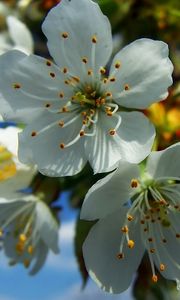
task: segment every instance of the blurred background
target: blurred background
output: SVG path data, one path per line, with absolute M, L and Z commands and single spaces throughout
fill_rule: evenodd
M 82 244 L 89 230 L 93 224 L 89 222 L 78 221 L 79 213 L 85 195 L 88 190 L 100 177 L 99 175 L 94 176 L 88 164 L 81 173 L 73 177 L 59 178 L 48 178 L 40 174 L 35 175 L 30 187 L 34 191 L 40 191 L 45 194 L 60 223 L 59 231 L 60 255 L 49 254 L 47 261 L 42 270 L 35 276 L 29 276 L 27 271 L 20 264 L 10 268 L 4 255 L 0 252 L 1 261 L 0 266 L 0 300 L 33 300 L 37 299 L 52 300 L 91 300 L 95 298 L 101 300 L 108 299 L 131 300 L 135 299 L 142 300 L 177 300 L 179 296 L 173 283 L 160 278 L 158 285 L 153 285 L 145 257 L 135 276 L 131 287 L 122 295 L 111 296 L 100 291 L 88 277 L 84 264 L 82 253 Z M 174 84 L 169 90 L 169 95 L 167 99 L 153 105 L 143 112 L 149 117 L 156 127 L 157 135 L 154 144 L 154 150 L 161 150 L 178 141 L 180 137 L 180 0 L 97 0 L 104 14 L 108 16 L 112 26 L 114 54 L 129 43 L 139 38 L 146 37 L 166 42 L 169 46 L 171 59 L 174 65 L 174 71 L 173 76 Z M 27 0 L 5 0 L 0 2 L 0 54 L 13 48 L 23 49 L 27 53 L 34 53 L 48 58 L 49 54 L 46 45 L 46 40 L 41 31 L 41 25 L 48 11 L 60 1 L 56 0 L 39 0 L 35 1 Z M 21 40 L 12 30 L 13 24 L 10 15 L 20 22 L 15 24 L 20 32 L 22 30 L 26 43 Z M 4 128 L 10 125 L 17 126 L 13 123 L 9 124 L 1 121 L 1 127 Z

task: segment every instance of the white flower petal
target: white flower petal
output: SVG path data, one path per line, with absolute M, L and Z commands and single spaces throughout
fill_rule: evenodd
M 22 162 L 26 163 L 34 161 L 38 166 L 39 171 L 44 174 L 51 176 L 66 176 L 75 174 L 79 172 L 84 166 L 87 160 L 85 159 L 84 154 L 83 138 L 71 146 L 61 149 L 60 145 L 64 143 L 65 145 L 74 139 L 79 133 L 80 129 L 82 126 L 82 121 L 80 117 L 77 121 L 64 128 L 59 126 L 59 122 L 63 119 L 66 124 L 66 114 L 54 114 L 47 111 L 42 113 L 41 117 L 39 119 L 35 120 L 33 124 L 28 125 L 25 129 L 19 136 L 20 145 L 19 146 L 19 157 Z M 38 134 L 36 136 L 32 136 L 32 132 L 36 132 Z M 73 118 L 73 112 L 72 115 Z
M 36 226 L 40 234 L 40 236 L 41 238 L 48 247 L 49 248 L 55 253 L 57 253 L 59 252 L 58 241 L 58 229 L 59 227 L 57 222 L 54 218 L 47 205 L 41 201 L 38 201 L 36 205 L 36 222 L 35 226 Z
M 21 121 L 25 120 L 25 124 L 32 120 L 40 114 L 43 110 L 47 109 L 47 105 L 52 109 L 62 108 L 72 94 L 72 88 L 64 83 L 64 74 L 53 64 L 49 65 L 49 61 L 34 55 L 27 56 L 15 50 L 5 54 L 0 57 L 0 67 L 4 70 L 4 74 L 0 79 L 0 86 L 2 94 L 4 98 L 19 117 L 21 117 Z M 61 100 L 60 96 L 61 91 L 65 97 Z M 11 65 L 11 72 L 10 72 L 6 65 Z M 5 118 L 7 117 L 5 113 L 1 112 Z
M 7 16 L 7 23 L 10 36 L 16 47 L 16 49 L 21 50 L 26 53 L 32 53 L 33 51 L 33 41 L 31 33 L 25 24 L 13 16 L 9 16 L 8 18 Z
M 180 255 L 179 257 L 180 249 L 180 244 L 174 233 L 172 232 L 171 227 L 162 227 L 162 233 L 167 242 L 163 244 L 161 237 L 158 232 L 156 227 L 154 224 L 154 229 L 156 242 L 157 250 L 160 258 L 160 262 L 157 256 L 156 254 L 154 258 L 157 267 L 162 275 L 166 278 L 170 280 L 175 280 L 180 278 Z M 165 265 L 165 270 L 162 272 L 160 269 L 160 263 Z M 175 217 L 175 213 L 171 213 L 171 218 Z M 176 217 L 179 218 L 179 216 Z
M 142 113 L 138 112 L 122 112 L 120 113 L 122 121 L 117 131 L 121 141 L 121 146 L 120 150 L 122 159 L 128 161 L 132 163 L 138 163 L 148 156 L 151 150 L 154 141 L 155 135 L 155 131 L 154 127 L 146 117 Z
M 30 271 L 29 274 L 31 275 L 35 275 L 43 266 L 47 258 L 48 252 L 48 248 L 44 242 L 43 241 L 39 241 L 37 249 L 37 252 L 35 258 L 35 262 L 33 266 L 32 266 Z
M 141 242 L 140 235 L 140 229 L 138 225 L 132 227 L 131 236 L 135 242 L 135 246 L 133 249 L 129 249 L 126 245 L 124 245 L 125 249 L 123 250 L 125 258 L 118 260 L 117 255 L 119 251 L 120 242 L 122 237 L 121 230 L 124 221 L 128 210 L 122 207 L 121 209 L 105 218 L 101 220 L 95 225 L 93 227 L 87 237 L 83 246 L 83 252 L 85 260 L 86 267 L 90 275 L 95 282 L 105 291 L 112 293 L 120 293 L 128 288 L 130 284 L 135 271 L 138 267 L 142 258 L 144 252 L 144 248 Z
M 99 119 L 99 124 L 98 124 L 95 136 L 90 139 L 86 139 L 85 147 L 86 155 L 91 164 L 93 168 L 95 173 L 105 172 L 113 170 L 113 168 L 117 167 L 118 161 L 123 160 L 127 161 L 131 163 L 138 163 L 148 156 L 151 150 L 155 135 L 155 131 L 153 125 L 149 121 L 142 113 L 138 112 L 121 112 L 117 113 L 121 119 L 120 127 L 116 130 L 116 134 L 112 136 L 109 134 L 109 130 L 113 129 L 118 121 L 111 117 L 107 117 L 104 113 L 100 114 Z
M 139 170 L 137 165 L 130 164 L 126 162 L 120 162 L 118 169 L 108 175 L 102 179 L 97 182 L 96 184 L 91 187 L 86 196 L 81 209 L 81 219 L 90 220 L 95 220 L 100 218 L 104 218 L 106 216 L 119 209 L 120 205 L 121 206 L 129 200 L 129 197 L 132 190 L 131 185 L 131 180 L 139 177 Z
M 147 170 L 150 175 L 155 178 L 161 177 L 165 177 L 163 176 L 169 177 L 174 176 L 172 177 L 180 176 L 180 171 L 179 173 L 180 167 L 180 158 L 179 160 L 180 154 L 180 143 L 177 143 L 173 145 L 164 150 L 160 151 L 153 151 L 148 158 L 147 163 Z
M 115 76 L 117 81 L 111 84 L 112 86 L 113 97 L 117 103 L 125 107 L 134 108 L 145 108 L 154 103 L 166 98 L 168 94 L 167 89 L 172 83 L 172 75 L 173 67 L 171 62 L 168 57 L 168 46 L 164 42 L 147 39 L 139 39 L 130 44 L 120 51 L 114 58 L 110 72 L 110 77 L 115 68 L 114 66 L 116 61 L 120 61 L 121 66 Z M 125 90 L 125 85 L 129 86 L 129 90 Z
M 42 28 L 44 33 L 48 39 L 48 47 L 51 54 L 54 59 L 59 66 L 68 68 L 71 74 L 84 77 L 82 58 L 86 57 L 88 60 L 87 68 L 95 69 L 94 71 L 98 70 L 100 66 L 104 66 L 107 62 L 112 52 L 112 39 L 110 25 L 107 17 L 103 15 L 98 5 L 90 0 L 82 0 L 74 1 L 64 0 L 49 12 L 43 24 Z M 97 43 L 92 43 L 92 37 L 97 36 Z M 67 33 L 68 37 L 63 39 L 62 35 L 63 33 Z
M 19 190 L 28 187 L 37 169 L 33 166 L 23 165 L 25 164 L 20 163 L 17 157 L 18 137 L 18 133 L 22 130 L 16 127 L 8 127 L 4 129 L 0 129 L 0 145 L 7 148 L 8 151 L 13 154 L 12 159 L 14 162 L 16 166 L 16 172 L 13 176 L 1 181 L 0 182 L 1 195 L 0 196 L 8 199 L 15 198 L 19 196 L 20 196 Z M 8 165 L 8 160 L 7 163 Z

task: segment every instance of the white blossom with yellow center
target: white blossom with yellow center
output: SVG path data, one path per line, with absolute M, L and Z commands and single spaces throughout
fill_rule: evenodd
M 10 199 L 15 198 L 20 194 L 20 190 L 28 187 L 37 169 L 33 166 L 23 164 L 19 161 L 17 157 L 18 147 L 18 133 L 22 130 L 18 128 L 10 126 L 4 129 L 0 128 L 0 198 Z
M 28 56 L 18 51 L 9 52 L 0 58 L 0 67 L 5 71 L 0 79 L 0 89 L 8 103 L 14 111 L 27 126 L 20 136 L 20 143 L 19 158 L 24 162 L 32 161 L 36 164 L 41 172 L 50 176 L 60 176 L 73 175 L 81 171 L 87 161 L 89 161 L 95 173 L 112 170 L 117 164 L 119 160 L 125 160 L 132 163 L 137 163 L 144 159 L 149 153 L 155 136 L 154 128 L 142 113 L 131 110 L 146 108 L 152 103 L 167 98 L 167 89 L 172 83 L 172 65 L 168 57 L 168 47 L 164 42 L 147 39 L 137 40 L 123 49 L 114 57 L 108 74 L 105 67 L 112 53 L 112 36 L 109 21 L 102 13 L 98 5 L 90 0 L 63 0 L 50 11 L 43 24 L 42 28 L 48 40 L 48 48 L 50 53 L 57 65 L 51 61 L 32 55 Z M 8 120 L 8 114 L 4 113 L 3 116 Z
M 53 216 L 51 211 L 46 204 L 33 195 L 21 197 L 21 199 L 7 200 L 0 198 L 0 233 L 4 252 L 9 259 L 9 264 L 14 265 L 21 262 L 26 268 L 30 268 L 30 275 L 36 274 L 45 263 L 50 248 L 56 255 L 59 251 L 58 246 L 58 229 L 59 227 L 57 222 Z
M 83 250 L 86 266 L 89 273 L 95 282 L 103 289 L 108 292 L 115 293 L 120 293 L 129 287 L 134 273 L 138 267 L 145 251 L 147 251 L 150 263 L 149 267 L 152 271 L 152 280 L 154 283 L 158 282 L 158 276 L 156 269 L 166 278 L 172 280 L 176 280 L 179 286 L 180 274 L 180 169 L 180 143 L 177 143 L 165 150 L 151 153 L 147 161 L 145 174 L 140 175 L 140 171 L 137 165 L 125 162 L 120 164 L 118 169 L 101 180 L 96 183 L 89 191 L 82 206 L 81 218 L 88 220 L 99 220 L 92 228 L 83 246 Z

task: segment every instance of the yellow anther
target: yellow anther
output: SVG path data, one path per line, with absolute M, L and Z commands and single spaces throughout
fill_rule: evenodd
M 80 82 L 80 78 L 76 76 L 72 76 L 72 78 L 75 82 L 79 83 Z
M 82 60 L 83 63 L 87 64 L 88 62 L 88 61 L 87 57 L 83 57 Z
M 102 66 L 99 70 L 99 71 L 103 76 L 106 72 L 106 69 L 103 67 Z
M 60 146 L 61 149 L 64 149 L 65 148 L 65 144 L 63 143 L 61 143 Z
M 65 75 L 68 71 L 68 70 L 65 66 L 62 70 L 62 71 Z
M 64 97 L 64 93 L 62 92 L 60 92 L 59 95 L 60 98 L 63 98 Z
M 90 114 L 93 115 L 95 114 L 95 110 L 91 109 L 90 110 Z
M 81 115 L 84 117 L 88 114 L 86 113 L 88 112 L 84 111 L 80 113 L 82 114 Z
M 131 187 L 133 188 L 137 188 L 139 184 L 139 181 L 136 179 L 132 179 L 131 182 Z
M 154 254 L 155 253 L 155 249 L 153 248 L 151 248 L 150 251 L 150 253 Z
M 126 91 L 130 90 L 130 86 L 127 84 L 124 85 L 124 90 Z
M 165 270 L 165 265 L 164 264 L 160 264 L 160 270 L 163 271 Z
M 108 116 L 112 116 L 113 115 L 112 110 L 111 112 L 110 110 L 106 112 L 107 117 Z
M 19 241 L 23 243 L 27 240 L 27 236 L 26 235 L 22 233 L 22 234 L 19 235 Z
M 117 256 L 118 259 L 123 259 L 124 258 L 124 254 L 122 253 L 118 253 Z
M 176 238 L 180 238 L 180 234 L 178 232 L 176 235 Z
M 80 134 L 80 137 L 83 137 L 85 134 L 84 130 L 81 130 L 79 134 Z
M 62 112 L 68 112 L 68 109 L 65 105 L 62 109 Z
M 30 264 L 30 260 L 26 259 L 23 261 L 23 263 L 25 268 L 28 268 Z
M 158 279 L 157 275 L 153 275 L 152 277 L 152 281 L 155 283 L 157 283 Z
M 68 32 L 63 32 L 61 36 L 65 39 L 67 39 L 69 35 Z
M 32 255 L 34 251 L 34 249 L 32 245 L 29 245 L 27 251 L 30 255 Z
M 18 83 L 14 83 L 13 86 L 14 89 L 20 89 L 21 87 L 22 86 Z
M 116 78 L 114 77 L 112 77 L 108 80 L 111 82 L 115 82 L 116 80 Z
M 149 243 L 150 242 L 153 242 L 153 238 L 148 238 Z
M 97 43 L 97 39 L 96 35 L 93 35 L 91 40 L 93 44 L 94 43 Z
M 124 233 L 128 233 L 129 230 L 127 226 L 125 226 L 121 228 L 121 231 Z
M 93 74 L 93 70 L 91 69 L 89 69 L 87 73 L 89 76 Z
M 17 243 L 15 248 L 17 253 L 20 255 L 23 253 L 24 249 L 24 243 L 18 242 L 20 243 Z
M 44 105 L 46 106 L 44 107 L 48 108 L 52 105 L 49 103 L 48 103 Z
M 37 133 L 36 131 L 32 131 L 31 134 L 32 137 L 34 137 L 38 134 Z
M 51 61 L 47 60 L 46 63 L 47 66 L 51 66 L 52 65 Z
M 104 84 L 106 84 L 108 81 L 108 79 L 106 78 L 103 79 Z
M 120 64 L 121 65 L 119 61 L 118 60 L 115 64 L 115 68 L 118 69 L 120 68 Z
M 56 76 L 54 72 L 50 72 L 49 74 L 52 78 L 56 78 L 54 77 Z
M 3 235 L 3 231 L 4 230 L 0 229 L 0 237 L 4 236 Z
M 134 248 L 135 242 L 133 240 L 129 240 L 128 242 L 128 246 L 130 249 Z
M 127 215 L 127 217 L 128 221 L 132 221 L 133 220 L 133 216 L 129 215 Z
M 112 97 L 112 93 L 110 92 L 106 92 L 105 96 L 108 97 Z
M 167 201 L 166 203 L 165 199 L 162 199 L 159 201 L 160 205 L 165 206 L 167 205 Z
M 114 129 L 110 129 L 109 132 L 110 135 L 113 136 L 116 134 L 116 130 Z
M 64 121 L 59 121 L 58 125 L 61 127 L 65 126 L 64 125 Z

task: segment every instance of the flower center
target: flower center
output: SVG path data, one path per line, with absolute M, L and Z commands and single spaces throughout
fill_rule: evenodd
M 12 161 L 12 156 L 13 156 L 4 146 L 0 145 L 0 181 L 3 181 L 14 176 L 16 173 L 16 166 L 13 160 Z
M 33 224 L 34 220 L 33 209 L 32 203 L 27 203 L 21 207 L 17 207 L 14 212 L 9 215 L 10 216 L 5 219 L 5 221 L 1 222 L 0 237 L 1 235 L 2 240 L 6 241 L 6 239 L 10 239 L 13 241 L 15 254 L 14 257 L 18 257 L 23 263 L 26 268 L 29 267 L 35 248 L 33 232 Z M 12 259 L 9 264 L 12 265 L 16 264 L 16 260 Z M 11 246 L 12 248 L 12 244 L 11 242 Z
M 134 178 L 131 182 L 131 187 L 136 189 L 135 193 L 133 193 L 131 206 L 127 213 L 127 217 L 121 230 L 123 233 L 120 244 L 119 252 L 117 256 L 120 260 L 125 257 L 125 241 L 127 241 L 128 248 L 133 249 L 136 245 L 136 237 L 133 231 L 133 227 L 139 224 L 140 228 L 136 230 L 139 231 L 141 236 L 141 240 L 148 253 L 150 263 L 152 271 L 152 282 L 158 282 L 158 276 L 156 275 L 154 262 L 155 260 L 159 271 L 163 272 L 167 267 L 161 257 L 161 251 L 166 255 L 173 265 L 177 266 L 177 262 L 174 259 L 168 252 L 167 247 L 164 245 L 170 242 L 168 236 L 173 236 L 178 244 L 180 236 L 178 221 L 180 209 L 179 203 L 176 202 L 177 196 L 180 197 L 180 193 L 177 189 L 180 183 L 180 178 L 160 178 L 155 181 L 153 180 L 139 181 Z M 133 239 L 131 236 L 132 233 Z

